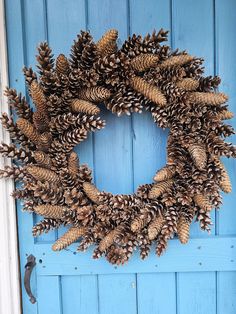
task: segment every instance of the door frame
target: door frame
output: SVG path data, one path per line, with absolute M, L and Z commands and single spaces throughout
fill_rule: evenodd
M 0 220 L 0 241 L 1 245 L 0 266 L 0 313 L 11 314 L 18 314 L 22 313 L 21 308 L 20 272 L 19 267 L 18 237 L 17 230 L 17 218 L 15 202 L 10 194 L 14 189 L 14 181 L 9 179 L 5 180 L 0 180 L 0 197 L 1 201 Z M 1 112 L 9 112 L 9 110 L 6 97 L 4 95 L 4 90 L 8 83 L 8 69 L 7 46 L 6 33 L 4 0 L 0 0 L 0 100 Z M 4 141 L 6 143 L 10 143 L 10 138 L 1 125 L 0 130 L 0 141 Z M 11 163 L 1 156 L 0 161 L 0 168 Z

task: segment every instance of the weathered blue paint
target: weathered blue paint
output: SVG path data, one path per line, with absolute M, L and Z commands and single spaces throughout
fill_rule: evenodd
M 91 250 L 83 255 L 73 254 L 76 246 L 60 253 L 54 253 L 50 250 L 51 244 L 58 236 L 57 232 L 52 232 L 35 240 L 30 235 L 33 224 L 38 218 L 21 212 L 21 205 L 18 204 L 18 217 L 21 269 L 23 273 L 27 254 L 33 253 L 37 259 L 37 267 L 33 273 L 32 282 L 33 291 L 38 300 L 37 304 L 31 305 L 24 291 L 22 297 L 24 314 L 69 314 L 73 313 L 88 314 L 108 314 L 112 313 L 129 314 L 137 313 L 142 314 L 190 314 L 236 314 L 236 226 L 234 219 L 234 205 L 236 201 L 236 163 L 232 160 L 225 160 L 233 183 L 233 193 L 224 197 L 223 210 L 212 215 L 214 223 L 211 237 L 206 237 L 197 226 L 192 226 L 192 239 L 187 246 L 181 246 L 175 239 L 171 242 L 168 253 L 159 259 L 153 254 L 145 261 L 140 261 L 136 254 L 127 266 L 115 268 L 102 259 L 98 261 L 91 260 Z M 6 18 L 8 41 L 10 85 L 20 91 L 25 92 L 25 86 L 21 70 L 23 64 L 30 66 L 35 64 L 36 45 L 41 41 L 48 40 L 56 55 L 61 52 L 68 54 L 70 45 L 80 29 L 90 29 L 96 40 L 100 37 L 104 31 L 111 27 L 119 29 L 121 40 L 133 32 L 144 34 L 160 27 L 171 30 L 169 42 L 173 48 L 187 49 L 191 54 L 205 57 L 206 74 L 219 74 L 222 78 L 222 90 L 229 94 L 231 110 L 235 112 L 236 93 L 234 87 L 236 72 L 236 43 L 234 32 L 236 25 L 236 2 L 232 0 L 118 0 L 6 0 Z M 94 179 L 99 188 L 108 190 L 115 193 L 131 193 L 141 183 L 150 182 L 155 171 L 165 163 L 165 149 L 167 132 L 156 128 L 148 114 L 117 118 L 103 109 L 102 114 L 108 123 L 106 129 L 96 133 L 78 147 L 77 151 L 82 162 L 87 162 L 94 171 Z M 230 139 L 235 142 L 235 136 Z

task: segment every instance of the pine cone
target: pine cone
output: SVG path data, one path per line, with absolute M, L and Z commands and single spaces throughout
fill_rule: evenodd
M 210 233 L 211 228 L 210 227 L 212 224 L 210 214 L 210 212 L 206 212 L 205 209 L 202 209 L 200 208 L 197 213 L 197 215 L 196 220 L 199 221 L 200 227 L 201 229 Z
M 25 187 L 33 192 L 34 197 L 39 197 L 42 201 L 46 203 L 50 203 L 52 205 L 64 205 L 64 192 L 62 188 L 57 186 L 54 184 L 47 182 L 43 182 L 45 183 L 38 181 L 34 182 L 30 182 L 25 185 Z
M 66 152 L 68 153 L 70 149 L 71 149 L 81 142 L 85 140 L 87 137 L 88 133 L 89 132 L 82 128 L 80 129 L 75 129 L 71 131 L 67 131 L 63 133 L 63 134 L 59 136 L 59 140 L 62 145 L 66 148 L 67 148 Z
M 186 54 L 181 54 L 183 55 L 172 56 L 165 60 L 161 63 L 159 65 L 160 68 L 174 67 L 181 66 L 185 64 L 190 62 L 190 61 L 194 60 L 194 57 Z
M 162 181 L 159 183 L 154 185 L 152 188 L 149 193 L 149 198 L 152 199 L 158 198 L 160 196 L 165 192 L 170 190 L 171 189 L 173 184 L 173 180 L 165 180 L 167 181 Z
M 48 130 L 49 119 L 47 113 L 45 112 L 39 111 L 37 111 L 33 113 L 33 119 L 34 125 L 36 129 L 39 133 L 42 133 Z
M 0 178 L 8 178 L 16 180 L 23 180 L 26 176 L 25 169 L 19 166 L 15 166 L 13 165 L 12 167 L 8 166 L 5 166 L 4 169 L 0 169 Z
M 36 106 L 37 110 L 41 112 L 43 112 L 47 111 L 46 100 L 44 93 L 41 87 L 37 82 L 38 81 L 33 81 L 31 85 L 30 86 L 30 92 L 32 100 Z
M 99 204 L 99 195 L 100 191 L 91 183 L 85 182 L 83 184 L 83 189 L 86 194 L 89 198 L 89 199 L 93 201 L 94 203 Z
M 103 56 L 115 53 L 117 49 L 117 45 L 116 43 L 118 36 L 118 31 L 114 29 L 110 29 L 112 30 L 107 31 L 97 43 L 97 49 L 99 53 Z
M 78 175 L 78 170 L 79 160 L 77 154 L 74 152 L 72 152 L 69 157 L 68 162 L 68 170 L 72 177 L 72 178 L 76 179 Z
M 140 213 L 142 214 L 138 215 L 135 219 L 131 221 L 131 227 L 130 227 L 132 232 L 137 233 L 141 231 L 149 222 L 151 217 L 147 214 L 149 213 Z
M 30 86 L 32 82 L 36 80 L 37 82 L 37 76 L 36 74 L 31 67 L 27 68 L 28 67 L 24 67 L 23 69 L 24 77 L 25 75 L 25 80 L 28 86 Z
M 181 80 L 176 83 L 177 87 L 181 88 L 187 91 L 194 91 L 198 88 L 199 84 L 199 81 L 195 80 L 191 78 L 185 78 Z
M 86 230 L 86 228 L 84 227 L 77 228 L 75 227 L 71 227 L 66 233 L 53 244 L 52 249 L 55 251 L 59 251 L 65 248 L 70 245 L 76 241 L 82 236 L 85 234 Z
M 230 193 L 232 192 L 232 188 L 230 180 L 230 178 L 224 165 L 218 158 L 216 161 L 216 164 L 219 168 L 221 172 L 220 183 L 219 183 L 221 190 L 225 192 L 226 193 Z
M 46 233 L 51 230 L 56 229 L 57 229 L 61 226 L 62 222 L 62 221 L 58 219 L 54 219 L 46 218 L 45 219 L 36 224 L 32 229 L 32 233 L 34 237 L 38 236 L 45 232 Z
M 47 204 L 48 205 L 39 205 L 34 207 L 34 212 L 39 215 L 43 216 L 46 218 L 60 219 L 63 217 L 64 211 L 68 210 L 67 209 L 66 207 L 62 206 L 55 205 L 51 205 Z
M 2 156 L 6 157 L 27 163 L 32 161 L 32 156 L 30 151 L 27 151 L 21 148 L 17 149 L 17 147 L 13 144 L 7 145 L 9 144 L 2 143 L 2 145 L 0 145 L 0 154 L 2 154 Z
M 17 126 L 24 135 L 35 144 L 37 145 L 39 143 L 39 139 L 40 135 L 39 134 L 31 123 L 27 120 L 23 118 L 19 118 L 16 123 Z
M 202 145 L 196 144 L 192 144 L 188 146 L 188 150 L 196 166 L 199 170 L 201 170 L 205 169 L 207 161 L 207 157 L 205 147 Z
M 122 235 L 124 231 L 124 227 L 122 226 L 118 226 L 118 227 L 109 232 L 100 242 L 98 247 L 101 252 L 103 252 L 107 250 L 113 243 L 115 241 L 117 237 Z
M 159 59 L 158 55 L 148 54 L 140 54 L 140 55 L 136 57 L 131 60 L 130 64 L 133 69 L 134 70 L 138 72 L 142 72 L 147 70 L 151 68 L 156 66 L 159 60 Z
M 154 240 L 160 232 L 164 223 L 164 219 L 163 216 L 159 215 L 161 216 L 155 217 L 153 221 L 152 220 L 148 226 L 148 236 L 150 240 Z
M 228 99 L 228 96 L 223 93 L 207 93 L 197 92 L 189 92 L 189 101 L 195 104 L 207 105 L 218 106 L 225 103 Z
M 42 151 L 35 151 L 33 154 L 33 156 L 37 164 L 40 166 L 48 168 L 51 168 L 52 164 L 52 162 L 50 156 L 46 153 Z
M 221 81 L 220 77 L 216 76 L 212 77 L 213 76 L 209 76 L 205 77 L 200 77 L 199 82 L 199 91 L 208 92 L 209 92 L 217 88 Z
M 133 89 L 138 92 L 144 95 L 144 96 L 152 101 L 161 107 L 166 105 L 166 99 L 165 97 L 159 89 L 155 86 L 148 83 L 143 79 L 141 77 L 133 76 L 130 80 L 130 84 Z
M 47 181 L 53 183 L 58 184 L 60 183 L 60 179 L 56 173 L 55 172 L 48 169 L 43 168 L 38 166 L 27 166 L 26 169 L 27 172 L 31 175 L 37 180 L 42 181 Z
M 198 194 L 196 195 L 195 195 L 193 199 L 197 206 L 198 206 L 202 209 L 206 211 L 204 212 L 208 212 L 211 211 L 212 207 L 212 205 L 211 205 L 207 196 L 202 194 Z
M 184 216 L 180 216 L 179 220 L 178 218 L 177 228 L 177 232 L 179 239 L 182 244 L 186 244 L 188 242 L 189 238 L 190 229 L 190 225 L 189 220 L 188 222 Z
M 94 104 L 88 101 L 80 99 L 76 99 L 72 101 L 71 106 L 71 110 L 74 112 L 80 112 L 85 113 L 91 115 L 96 115 L 100 113 L 100 109 Z
M 224 120 L 232 119 L 234 117 L 234 113 L 227 110 L 223 110 L 223 111 L 219 113 L 219 119 Z
M 62 75 L 67 75 L 69 70 L 69 64 L 67 59 L 64 54 L 59 54 L 56 60 L 56 70 L 57 74 Z
M 163 181 L 165 181 L 172 178 L 175 174 L 176 170 L 176 167 L 173 165 L 166 165 L 166 166 L 159 170 L 154 177 L 154 181 L 158 182 Z
M 77 95 L 81 99 L 93 102 L 101 102 L 110 98 L 111 94 L 109 90 L 103 87 L 99 87 L 100 86 L 96 87 L 86 88 L 80 90 Z

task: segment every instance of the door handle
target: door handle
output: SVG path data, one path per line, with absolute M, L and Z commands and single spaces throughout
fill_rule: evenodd
M 27 257 L 27 262 L 25 266 L 24 282 L 24 286 L 27 293 L 30 298 L 30 301 L 33 305 L 36 301 L 36 299 L 32 293 L 31 289 L 30 280 L 32 271 L 36 264 L 36 260 L 34 256 L 32 254 Z

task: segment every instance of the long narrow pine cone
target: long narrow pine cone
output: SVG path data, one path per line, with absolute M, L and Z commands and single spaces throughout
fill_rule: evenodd
M 30 93 L 33 101 L 36 106 L 37 110 L 43 112 L 44 112 L 47 110 L 46 99 L 44 95 L 43 89 L 41 87 L 38 83 L 37 81 L 33 81 L 30 86 Z
M 228 99 L 228 97 L 226 94 L 222 93 L 198 92 L 189 92 L 189 100 L 195 104 L 207 105 L 218 106 L 225 103 Z
M 76 179 L 78 175 L 78 170 L 79 160 L 78 155 L 74 152 L 72 152 L 69 157 L 68 162 L 68 170 L 72 177 L 72 178 Z
M 83 185 L 83 189 L 85 193 L 88 197 L 88 198 L 94 202 L 94 203 L 99 204 L 99 195 L 100 191 L 96 188 L 94 184 L 88 182 L 84 182 Z
M 187 91 L 195 91 L 199 86 L 199 81 L 197 80 L 195 80 L 191 78 L 185 78 L 180 81 L 179 81 L 176 83 L 177 87 L 181 88 Z
M 181 54 L 183 55 L 172 56 L 168 58 L 159 65 L 161 67 L 159 68 L 163 68 L 172 67 L 181 66 L 185 64 L 190 62 L 190 61 L 194 60 L 194 57 L 186 54 Z
M 33 153 L 33 157 L 38 165 L 43 167 L 50 168 L 52 165 L 52 161 L 49 155 L 46 153 L 42 151 L 36 151 Z
M 165 192 L 170 190 L 173 184 L 173 180 L 169 179 L 171 180 L 162 181 L 154 185 L 151 189 L 148 196 L 149 196 L 150 199 L 154 199 L 159 197 L 160 196 Z
M 199 207 L 207 212 L 211 211 L 212 207 L 211 203 L 209 201 L 208 197 L 206 195 L 202 194 L 196 194 L 193 198 L 193 199 L 197 206 L 199 206 Z
M 220 113 L 219 114 L 219 118 L 222 120 L 228 120 L 233 118 L 234 117 L 234 113 L 227 110 L 225 110 Z
M 42 181 L 47 181 L 52 183 L 59 184 L 60 183 L 60 179 L 58 175 L 53 171 L 48 169 L 37 166 L 35 166 L 29 165 L 31 166 L 27 166 L 26 171 L 31 175 L 37 180 Z
M 60 227 L 62 223 L 62 221 L 57 219 L 46 218 L 36 224 L 32 229 L 32 233 L 34 237 L 41 235 L 43 233 L 47 233 L 51 230 L 56 229 Z
M 95 115 L 99 114 L 100 110 L 99 107 L 89 101 L 84 100 L 80 99 L 74 99 L 71 104 L 71 110 L 74 112 L 80 112 L 85 113 L 91 115 Z
M 199 170 L 201 170 L 205 169 L 207 161 L 207 157 L 206 150 L 204 146 L 205 145 L 194 144 L 192 144 L 188 146 L 188 151 L 190 154 L 194 162 L 194 163 Z
M 111 93 L 107 88 L 96 86 L 97 87 L 85 88 L 81 89 L 78 93 L 78 98 L 82 98 L 81 99 L 93 102 L 101 102 L 110 98 L 111 94 Z
M 160 232 L 165 221 L 163 217 L 164 216 L 160 216 L 156 217 L 153 221 L 152 220 L 148 227 L 148 236 L 149 240 L 154 240 Z
M 86 230 L 86 228 L 84 227 L 71 227 L 66 233 L 53 244 L 52 249 L 55 251 L 59 251 L 67 247 L 78 240 L 79 238 L 85 234 Z
M 139 216 L 138 216 L 132 220 L 131 225 L 131 231 L 137 233 L 141 231 L 148 223 L 149 221 L 149 216 L 147 215 L 143 215 L 143 214 Z
M 185 217 L 181 215 L 179 219 L 178 218 L 177 227 L 177 232 L 179 239 L 182 244 L 186 244 L 188 242 L 189 238 L 190 229 L 190 225 L 189 221 L 187 221 Z
M 156 66 L 159 60 L 159 59 L 158 55 L 148 54 L 140 54 L 140 55 L 132 59 L 130 63 L 132 69 L 138 72 L 142 72 Z
M 99 250 L 102 252 L 106 251 L 113 243 L 116 237 L 120 235 L 123 230 L 124 229 L 120 226 L 118 226 L 118 227 L 114 229 L 110 232 L 100 241 L 99 246 Z
M 173 165 L 166 165 L 166 166 L 159 170 L 154 177 L 154 181 L 158 182 L 167 180 L 173 177 L 176 171 L 176 167 Z
M 117 45 L 116 43 L 118 36 L 118 31 L 114 29 L 110 29 L 112 30 L 107 31 L 97 43 L 97 49 L 99 53 L 103 56 L 104 56 L 115 53 L 117 49 Z
M 219 184 L 222 191 L 226 193 L 231 193 L 232 191 L 232 187 L 231 183 L 230 178 L 226 169 L 223 163 L 218 159 L 216 161 L 217 165 L 220 169 L 221 171 L 221 175 L 220 182 Z
M 57 205 L 51 205 L 48 204 L 44 205 L 39 205 L 34 207 L 34 212 L 39 215 L 43 216 L 46 218 L 60 219 L 63 217 L 64 213 L 67 209 L 66 207 Z
M 155 86 L 150 84 L 142 78 L 137 76 L 132 76 L 134 77 L 130 78 L 130 84 L 133 89 L 138 92 L 142 94 L 147 98 L 152 101 L 159 106 L 162 107 L 166 105 L 167 101 L 164 95 L 160 90 L 160 89 Z
M 67 59 L 64 54 L 59 54 L 56 60 L 56 73 L 60 75 L 67 75 L 69 70 L 69 63 Z
M 35 144 L 38 144 L 40 136 L 40 135 L 37 131 L 35 127 L 27 120 L 23 118 L 19 118 L 16 122 L 17 126 L 26 137 Z

